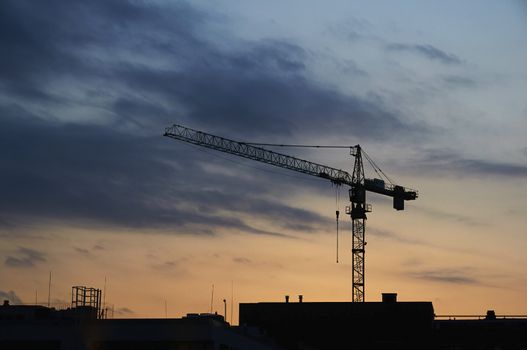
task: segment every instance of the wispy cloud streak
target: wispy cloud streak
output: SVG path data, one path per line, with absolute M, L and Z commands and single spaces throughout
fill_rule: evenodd
M 447 53 L 429 44 L 413 44 L 394 43 L 386 45 L 386 48 L 390 51 L 402 52 L 406 52 L 413 53 L 431 60 L 435 60 L 445 64 L 461 64 L 463 61 L 456 56 L 452 54 Z
M 38 263 L 46 261 L 45 254 L 41 252 L 36 250 L 23 247 L 19 247 L 17 251 L 17 256 L 8 256 L 5 260 L 4 264 L 9 267 L 20 268 L 27 268 L 34 267 Z
M 408 275 L 413 278 L 434 282 L 451 284 L 455 284 L 476 285 L 481 284 L 481 281 L 464 270 L 460 269 L 452 269 L 446 268 L 444 269 L 432 269 L 419 271 L 409 272 Z

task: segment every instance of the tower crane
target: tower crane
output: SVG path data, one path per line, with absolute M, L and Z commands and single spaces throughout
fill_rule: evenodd
M 344 185 L 349 186 L 349 194 L 350 206 L 346 208 L 346 214 L 350 215 L 352 223 L 352 302 L 365 302 L 365 223 L 367 218 L 366 213 L 371 212 L 371 205 L 366 202 L 366 191 L 393 197 L 393 208 L 397 210 L 404 210 L 405 201 L 414 200 L 419 196 L 417 191 L 376 178 L 372 179 L 366 178 L 364 173 L 363 154 L 369 159 L 367 155 L 362 149 L 360 145 L 350 146 L 350 154 L 355 157 L 352 174 L 345 171 L 269 150 L 252 143 L 239 142 L 175 124 L 166 128 L 164 136 L 196 145 L 250 159 L 283 168 L 328 180 L 338 186 Z

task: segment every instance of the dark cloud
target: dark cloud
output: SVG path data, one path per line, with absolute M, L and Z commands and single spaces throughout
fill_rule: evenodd
M 138 56 L 149 50 L 157 53 L 162 42 L 154 40 L 156 31 L 174 35 L 174 43 L 186 48 L 191 47 L 197 40 L 192 34 L 192 28 L 199 24 L 198 19 L 203 16 L 182 2 L 174 3 L 167 9 L 161 10 L 142 2 L 112 0 L 106 1 L 69 1 L 65 3 L 57 0 L 53 0 L 42 3 L 23 0 L 15 1 L 7 1 L 0 3 L 0 42 L 2 46 L 1 71 L 2 81 L 9 92 L 33 99 L 48 100 L 59 103 L 64 101 L 42 88 L 59 78 L 87 79 L 98 78 L 111 78 L 112 73 L 108 68 L 119 61 L 118 57 L 122 54 L 134 54 Z M 112 54 L 105 54 L 104 49 L 116 49 Z
M 15 304 L 22 304 L 22 301 L 15 292 L 11 290 L 6 292 L 2 290 L 0 290 L 0 300 L 9 300 L 10 303 Z
M 207 164 L 225 165 L 223 160 L 218 160 L 160 136 L 164 127 L 178 121 L 233 137 L 268 141 L 310 137 L 321 134 L 363 137 L 379 140 L 413 132 L 422 128 L 406 124 L 379 99 L 369 100 L 345 94 L 307 78 L 306 65 L 312 58 L 300 45 L 281 39 L 244 42 L 228 35 L 220 43 L 206 28 L 219 19 L 180 1 L 163 5 L 140 1 L 49 1 L 45 3 L 20 0 L 0 2 L 0 88 L 3 98 L 0 107 L 0 169 L 2 173 L 0 211 L 8 223 L 12 217 L 30 223 L 53 220 L 68 224 L 162 228 L 184 233 L 213 234 L 219 229 L 286 237 L 282 231 L 313 232 L 321 230 L 329 220 L 316 213 L 286 205 L 275 199 L 302 186 L 296 181 L 256 175 L 250 179 L 217 174 L 206 168 Z M 250 226 L 240 214 L 255 216 L 265 220 L 263 227 Z
M 214 52 L 215 62 L 195 62 L 182 72 L 169 72 L 156 70 L 146 67 L 125 67 L 120 73 L 128 85 L 138 89 L 143 88 L 168 100 L 176 100 L 188 110 L 184 120 L 191 120 L 193 125 L 206 125 L 208 129 L 227 134 L 232 137 L 270 140 L 298 138 L 297 134 L 302 134 L 304 138 L 321 133 L 380 139 L 386 137 L 390 138 L 393 132 L 407 134 L 414 126 L 406 125 L 393 113 L 383 108 L 382 101 L 371 101 L 348 96 L 308 80 L 298 73 L 298 69 L 293 70 L 282 68 L 283 64 L 260 61 L 259 52 L 252 52 L 250 47 L 248 52 L 227 54 L 222 52 Z M 283 52 L 284 46 L 276 43 L 276 51 L 272 57 L 287 56 L 291 52 Z M 162 117 L 167 113 L 157 114 Z M 212 54 L 204 53 L 207 57 Z
M 312 223 L 322 220 L 317 214 L 292 208 L 263 199 L 258 203 L 250 204 L 251 199 L 236 199 L 236 195 L 215 191 L 201 191 L 202 184 L 209 182 L 202 169 L 189 159 L 178 158 L 182 171 L 177 174 L 177 169 L 169 165 L 172 155 L 163 137 L 142 137 L 120 133 L 108 128 L 44 122 L 35 118 L 26 120 L 6 117 L 9 113 L 4 113 L 4 118 L 0 120 L 3 137 L 0 143 L 13 151 L 2 159 L 3 180 L 0 184 L 3 193 L 0 208 L 7 215 L 24 215 L 35 218 L 50 218 L 77 221 L 90 225 L 92 220 L 103 224 L 133 227 L 180 225 L 200 225 L 206 227 L 225 227 L 260 234 L 276 234 L 269 231 L 254 228 L 246 224 L 241 219 L 212 214 L 220 208 L 236 212 L 256 210 L 268 217 L 281 212 L 281 218 L 288 219 L 296 215 L 297 219 Z M 178 207 L 185 204 L 202 205 L 201 209 L 192 210 Z M 24 132 L 28 138 L 22 143 L 18 136 Z
M 119 122 L 144 127 L 161 127 L 184 113 L 183 119 L 238 135 L 262 136 L 269 135 L 287 136 L 300 131 L 304 134 L 323 131 L 383 138 L 396 132 L 407 132 L 409 127 L 400 121 L 398 117 L 373 101 L 346 95 L 304 77 L 306 63 L 310 58 L 302 47 L 281 39 L 250 42 L 232 40 L 229 44 L 215 42 L 206 31 L 210 16 L 182 2 L 174 3 L 160 7 L 151 3 L 111 0 L 86 2 L 70 1 L 66 4 L 56 1 L 47 2 L 45 6 L 24 1 L 2 3 L 2 12 L 7 21 L 5 25 L 4 69 L 13 75 L 4 74 L 4 89 L 9 96 L 26 97 L 47 107 L 47 116 L 63 105 L 91 108 L 117 118 Z M 82 98 L 54 94 L 49 91 L 58 84 L 78 91 Z M 17 89 L 22 85 L 22 90 L 32 89 L 32 93 L 25 94 Z M 43 95 L 38 101 L 35 94 Z
M 427 44 L 413 44 L 393 43 L 387 45 L 386 48 L 390 51 L 403 52 L 407 52 L 416 54 L 431 60 L 435 60 L 445 64 L 461 64 L 463 61 L 456 56 L 452 54 L 447 53 L 431 45 Z
M 451 284 L 467 284 L 471 285 L 476 284 L 482 284 L 479 280 L 473 276 L 472 276 L 463 270 L 451 269 L 438 269 L 434 270 L 426 270 L 414 272 L 410 272 L 409 275 L 410 277 L 424 280 L 428 281 Z
M 22 247 L 19 247 L 17 251 L 17 256 L 8 256 L 5 261 L 4 264 L 9 267 L 13 267 L 17 268 L 20 267 L 25 268 L 30 267 L 34 267 L 37 263 L 46 261 L 45 254 L 36 250 L 31 249 Z

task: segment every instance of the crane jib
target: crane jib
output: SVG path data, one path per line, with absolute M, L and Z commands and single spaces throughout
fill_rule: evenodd
M 352 175 L 345 171 L 276 152 L 260 147 L 214 135 L 175 124 L 165 129 L 164 137 L 165 136 L 193 144 L 265 163 L 275 166 L 326 179 L 337 185 L 347 185 L 351 187 L 357 186 L 357 183 L 352 182 Z M 413 200 L 417 198 L 417 192 L 400 186 L 384 183 L 384 181 L 377 179 L 369 179 L 365 178 L 363 184 L 366 191 L 372 192 L 392 197 L 399 200 Z

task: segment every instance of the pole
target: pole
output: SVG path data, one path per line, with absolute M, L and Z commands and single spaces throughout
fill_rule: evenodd
M 233 292 L 234 288 L 233 285 L 233 281 L 231 281 L 231 302 L 230 323 L 232 326 L 233 316 L 233 304 L 234 306 L 233 299 L 234 301 Z
M 214 284 L 212 284 L 211 299 L 210 308 L 210 312 L 212 315 L 213 311 L 213 307 L 214 293 Z
M 50 302 L 51 298 L 50 300 L 51 286 L 52 277 L 52 273 L 50 270 L 49 276 L 48 293 L 48 309 L 50 306 Z

